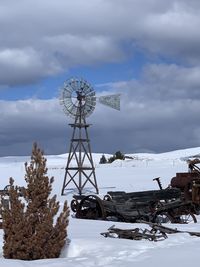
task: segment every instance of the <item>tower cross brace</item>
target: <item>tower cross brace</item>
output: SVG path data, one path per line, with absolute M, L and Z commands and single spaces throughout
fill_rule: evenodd
M 82 103 L 83 99 L 79 96 L 77 98 L 79 102 L 77 113 L 75 119 L 75 123 L 69 124 L 73 129 L 72 136 L 70 146 L 65 173 L 62 190 L 62 195 L 65 195 L 65 192 L 68 188 L 69 184 L 73 183 L 77 189 L 79 194 L 82 195 L 84 187 L 89 183 L 95 188 L 97 195 L 99 192 L 96 177 L 94 164 L 91 151 L 90 141 L 88 133 L 88 127 L 91 125 L 86 123 L 85 117 L 82 113 Z

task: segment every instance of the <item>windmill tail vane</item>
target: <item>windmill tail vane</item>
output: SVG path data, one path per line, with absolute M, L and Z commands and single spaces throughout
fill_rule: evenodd
M 112 94 L 114 95 L 110 95 L 100 96 L 98 99 L 99 103 L 103 104 L 104 105 L 108 106 L 112 108 L 120 111 L 120 94 Z

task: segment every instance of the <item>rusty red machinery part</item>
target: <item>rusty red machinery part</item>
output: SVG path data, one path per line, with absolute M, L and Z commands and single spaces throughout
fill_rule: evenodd
M 170 184 L 172 188 L 179 188 L 183 193 L 184 197 L 186 200 L 190 200 L 194 203 L 200 205 L 200 193 L 197 187 L 198 187 L 198 184 L 200 184 L 200 170 L 199 166 L 196 165 L 200 163 L 200 159 L 196 158 L 198 159 L 188 160 L 188 167 L 189 171 L 188 172 L 180 173 L 176 173 L 176 176 L 171 179 L 171 183 Z
M 190 185 L 192 181 L 200 179 L 200 177 L 198 173 L 194 172 L 195 173 L 176 173 L 176 176 L 171 179 L 171 186 L 174 187 L 179 188 L 183 190 L 184 190 L 184 189 L 189 183 Z

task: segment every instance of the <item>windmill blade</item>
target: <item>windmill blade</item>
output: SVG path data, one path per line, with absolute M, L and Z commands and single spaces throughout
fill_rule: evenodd
M 117 110 L 120 110 L 120 94 L 116 94 L 112 95 L 100 96 L 98 99 L 99 103 L 101 103 L 102 104 L 110 107 Z

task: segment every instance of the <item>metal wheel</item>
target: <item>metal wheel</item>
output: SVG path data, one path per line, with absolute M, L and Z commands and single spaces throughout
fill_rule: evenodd
M 187 224 L 192 222 L 193 223 L 197 223 L 197 220 L 195 216 L 192 212 L 188 212 L 184 214 L 174 215 L 172 213 L 168 212 L 163 212 L 161 213 L 156 215 L 153 221 L 157 223 L 168 223 Z
M 180 215 L 177 219 L 177 223 L 185 224 L 192 223 L 197 223 L 197 220 L 195 216 L 191 211 L 190 213 L 186 214 L 184 214 Z
M 103 199 L 105 201 L 111 201 L 112 199 L 112 197 L 108 194 L 106 194 Z
M 159 214 L 156 214 L 153 220 L 153 222 L 158 223 L 170 223 L 171 221 L 171 224 L 174 220 L 175 219 L 171 216 L 170 216 L 168 212 L 163 212 Z
M 95 109 L 96 101 L 95 92 L 93 88 L 88 82 L 83 79 L 75 78 L 71 78 L 65 82 L 61 92 L 60 99 L 60 103 L 63 107 L 63 109 L 65 113 L 75 119 L 77 115 L 80 116 L 88 117 L 94 110 Z
M 77 212 L 79 206 L 79 202 L 75 199 L 73 199 L 70 204 L 71 209 L 73 212 Z
M 105 219 L 105 212 L 102 204 L 102 200 L 98 197 L 94 195 L 89 195 L 84 198 L 83 198 L 79 204 L 79 206 L 76 215 L 77 218 L 90 219 Z

